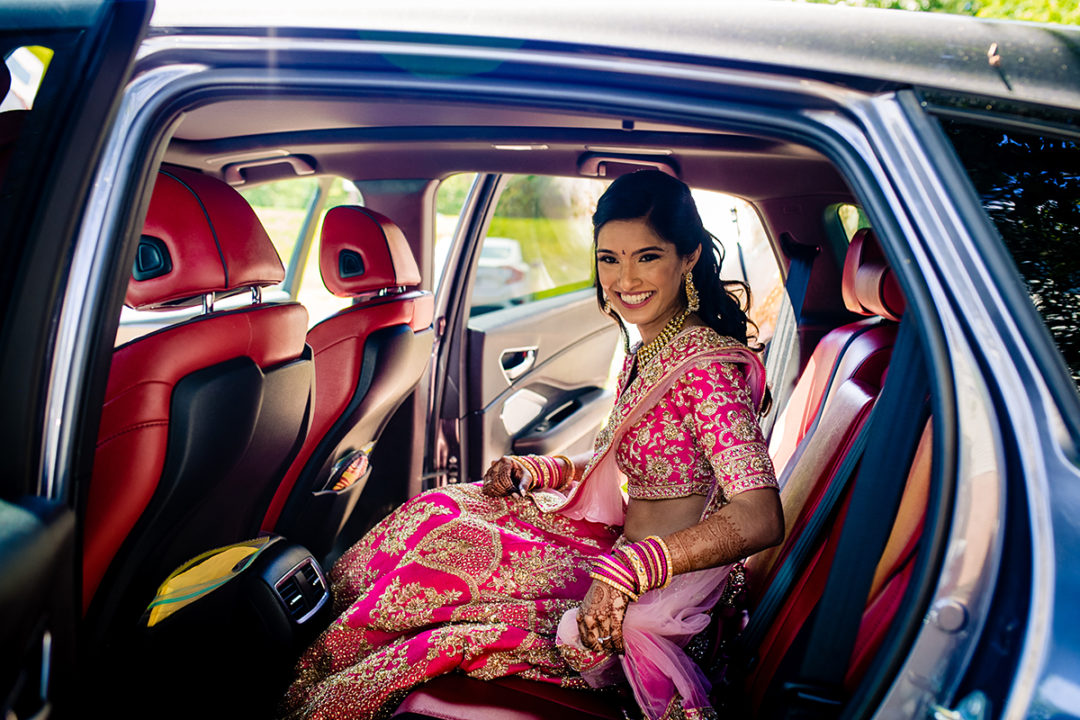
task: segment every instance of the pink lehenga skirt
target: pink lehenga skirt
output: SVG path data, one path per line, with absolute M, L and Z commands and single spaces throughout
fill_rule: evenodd
M 594 457 L 581 480 L 566 492 L 541 490 L 528 497 L 489 498 L 477 484 L 453 485 L 418 495 L 391 514 L 339 559 L 330 573 L 338 618 L 300 658 L 297 677 L 284 698 L 282 712 L 288 718 L 371 718 L 392 710 L 397 699 L 427 680 L 454 671 L 485 680 L 511 675 L 581 688 L 628 681 L 643 712 L 650 719 L 711 716 L 706 678 L 681 648 L 709 623 L 708 613 L 722 594 L 730 566 L 677 575 L 667 588 L 649 591 L 628 607 L 624 623 L 624 656 L 599 655 L 581 647 L 576 626 L 577 610 L 591 583 L 589 571 L 597 556 L 609 552 L 619 536 L 627 507 L 613 450 L 623 435 L 693 364 L 721 360 L 743 365 L 758 405 L 764 388 L 763 367 L 746 347 L 701 328 L 690 328 L 671 342 L 620 398 L 607 425 L 598 436 Z M 720 496 L 714 487 L 702 519 Z
M 337 619 L 300 658 L 297 676 L 283 701 L 282 714 L 290 718 L 373 718 L 390 711 L 411 688 L 442 674 L 457 671 L 482 680 L 511 675 L 573 687 L 586 687 L 580 675 L 567 665 L 555 644 L 555 632 L 561 617 L 578 606 L 590 584 L 589 569 L 595 556 L 610 551 L 619 529 L 540 511 L 532 501 L 518 497 L 494 498 L 483 495 L 478 484 L 448 486 L 419 495 L 388 516 L 338 560 L 330 572 Z

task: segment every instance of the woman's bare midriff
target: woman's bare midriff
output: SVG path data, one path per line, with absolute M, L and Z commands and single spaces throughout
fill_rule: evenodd
M 623 534 L 631 541 L 639 541 L 651 535 L 665 536 L 692 526 L 698 523 L 707 499 L 700 495 L 691 495 L 680 498 L 653 500 L 629 499 Z

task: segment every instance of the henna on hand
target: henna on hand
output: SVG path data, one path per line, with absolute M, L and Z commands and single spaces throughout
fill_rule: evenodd
M 630 601 L 628 597 L 614 588 L 598 581 L 594 581 L 587 592 L 578 612 L 577 622 L 582 645 L 596 652 L 622 653 L 624 649 L 622 623 Z
M 493 497 L 501 497 L 519 491 L 519 484 L 523 478 L 523 470 L 507 457 L 503 456 L 492 463 L 484 474 L 482 488 L 484 494 Z

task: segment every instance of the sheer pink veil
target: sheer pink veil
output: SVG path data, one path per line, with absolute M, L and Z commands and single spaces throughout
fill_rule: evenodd
M 709 626 L 709 613 L 722 593 L 730 565 L 677 575 L 666 588 L 648 591 L 629 607 L 624 619 L 624 655 L 609 656 L 581 673 L 594 688 L 612 684 L 626 675 L 639 705 L 650 719 L 660 718 L 677 692 L 685 708 L 708 708 L 709 681 L 682 649 L 689 639 Z M 675 360 L 631 408 L 618 403 L 613 416 L 616 423 L 605 446 L 603 434 L 594 459 L 581 482 L 567 496 L 553 491 L 537 502 L 543 509 L 557 511 L 569 517 L 619 526 L 623 525 L 626 500 L 621 489 L 625 478 L 615 463 L 615 451 L 624 433 L 655 405 L 689 367 L 718 360 L 739 364 L 751 390 L 753 401 L 758 408 L 764 393 L 764 368 L 750 349 L 735 343 L 730 346 L 706 348 Z M 580 644 L 576 607 L 563 615 L 557 631 L 557 643 L 573 648 L 569 655 L 591 654 Z

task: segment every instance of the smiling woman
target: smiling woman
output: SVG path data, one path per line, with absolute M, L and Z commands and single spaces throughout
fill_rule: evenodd
M 740 340 L 719 335 L 704 319 L 717 319 L 716 299 L 734 303 L 701 259 L 705 233 L 686 185 L 660 173 L 643 171 L 616 180 L 600 199 L 593 220 L 597 238 L 598 281 L 616 311 L 635 324 L 646 343 L 623 364 L 616 406 L 590 457 L 509 456 L 494 462 L 481 485 L 452 486 L 422 494 L 397 510 L 342 556 L 331 573 L 340 617 L 304 655 L 283 709 L 289 717 L 376 715 L 393 697 L 432 677 L 458 669 L 486 679 L 512 675 L 574 687 L 601 687 L 628 681 L 645 716 L 654 720 L 676 709 L 692 717 L 713 717 L 706 680 L 681 647 L 709 624 L 708 614 L 725 588 L 731 562 L 781 541 L 783 524 L 772 466 L 755 417 L 765 394 L 762 364 Z M 674 217 L 693 246 L 688 253 L 652 229 Z M 698 296 L 689 272 L 693 273 L 721 292 Z M 735 328 L 745 341 L 747 319 L 743 313 L 723 320 Z M 632 211 L 629 219 L 611 219 L 614 208 Z M 629 503 L 619 489 L 629 477 Z

